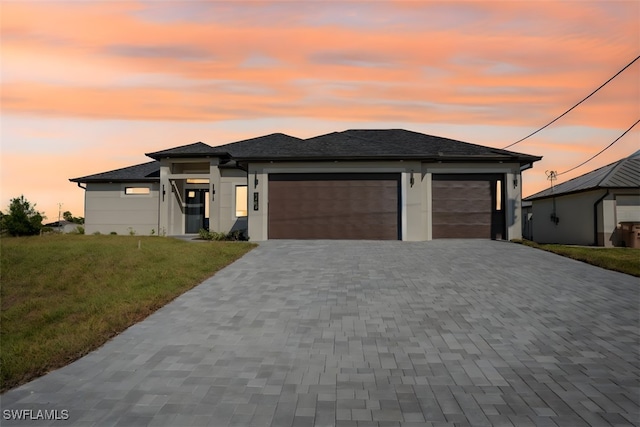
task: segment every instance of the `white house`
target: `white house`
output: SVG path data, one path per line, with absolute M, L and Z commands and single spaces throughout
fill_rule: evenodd
M 509 239 L 521 237 L 521 172 L 542 158 L 399 129 L 386 130 L 351 130 L 302 139 L 278 133 L 218 146 L 210 146 L 201 142 L 146 154 L 154 161 L 112 171 L 71 179 L 85 190 L 85 225 L 87 234 L 99 232 L 176 235 L 195 233 L 202 228 L 225 232 L 237 229 L 247 229 L 251 240 L 284 239 L 393 239 L 416 241 L 455 237 L 468 238 Z
M 626 230 L 621 226 L 625 223 L 640 222 L 640 150 L 630 156 L 548 189 L 525 198 L 532 203 L 532 239 L 539 243 L 550 243 L 603 246 L 623 246 Z

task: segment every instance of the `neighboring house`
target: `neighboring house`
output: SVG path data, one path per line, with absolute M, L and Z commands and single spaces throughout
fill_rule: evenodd
M 78 226 L 83 227 L 85 226 L 83 224 L 79 224 L 64 220 L 52 222 L 51 223 L 43 224 L 43 227 L 50 227 L 54 231 L 62 233 L 67 233 L 78 232 Z
M 532 202 L 532 215 L 533 219 L 532 240 L 541 243 L 551 243 L 605 246 L 622 246 L 624 237 L 621 223 L 640 222 L 640 150 L 630 156 L 608 165 L 528 197 L 524 200 Z
M 173 235 L 196 233 L 202 228 L 220 231 L 247 229 L 251 240 L 284 239 L 391 239 L 418 241 L 452 237 L 463 238 L 511 239 L 521 237 L 521 172 L 542 158 L 399 129 L 386 130 L 351 130 L 302 139 L 278 133 L 214 147 L 201 142 L 146 154 L 155 161 L 70 180 L 85 189 L 85 219 L 86 233 L 102 232 Z

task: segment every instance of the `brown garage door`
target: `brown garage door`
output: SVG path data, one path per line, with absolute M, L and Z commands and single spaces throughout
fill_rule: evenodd
M 432 181 L 432 238 L 479 238 L 502 239 L 504 235 L 504 203 L 502 179 L 502 175 L 460 175 L 434 174 Z
M 268 215 L 269 220 L 268 238 L 273 239 L 360 239 L 393 240 L 399 239 L 399 188 L 400 174 L 269 174 Z

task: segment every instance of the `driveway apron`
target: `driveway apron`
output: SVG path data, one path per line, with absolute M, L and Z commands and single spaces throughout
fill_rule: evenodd
M 328 241 L 268 241 L 95 351 L 68 366 L 2 395 L 2 425 L 100 426 L 464 426 L 623 426 L 639 424 L 639 371 L 640 285 L 638 279 L 516 244 L 481 240 L 443 240 L 426 242 Z

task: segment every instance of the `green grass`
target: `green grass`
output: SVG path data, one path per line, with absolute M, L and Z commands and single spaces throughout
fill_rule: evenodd
M 614 248 L 592 247 L 573 246 L 554 244 L 540 244 L 525 240 L 520 243 L 554 253 L 610 270 L 616 271 L 639 277 L 640 277 L 640 249 L 630 248 Z
M 0 272 L 1 276 L 0 299 L 1 315 L 0 344 L 0 390 L 4 391 L 42 375 L 51 370 L 63 366 L 93 350 L 128 327 L 138 322 L 228 264 L 234 261 L 253 248 L 255 244 L 232 242 L 192 243 L 169 238 L 128 236 L 49 235 L 40 237 L 2 238 L 0 249 Z

